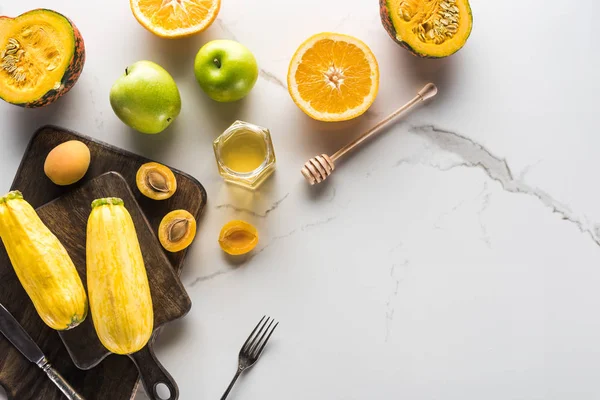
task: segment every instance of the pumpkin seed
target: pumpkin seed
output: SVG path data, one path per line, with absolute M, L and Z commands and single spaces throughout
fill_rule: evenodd
M 146 179 L 148 186 L 154 190 L 158 192 L 165 193 L 169 193 L 169 188 L 167 178 L 158 171 L 153 170 L 147 173 Z
M 18 68 L 14 73 L 13 75 L 13 79 L 18 83 L 25 81 L 26 77 L 26 75 L 22 68 Z
M 401 2 L 398 9 L 399 11 L 399 15 L 401 18 L 407 22 L 410 22 L 414 17 L 416 13 L 412 10 L 419 7 L 416 7 L 416 5 L 410 3 L 415 0 L 406 0 Z
M 413 27 L 413 31 L 420 40 L 425 43 L 430 43 L 441 44 L 450 39 L 458 32 L 458 25 L 460 14 L 460 10 L 456 4 L 456 0 L 443 0 L 431 1 L 434 6 L 427 6 L 428 10 L 425 10 L 421 0 L 403 0 L 399 6 L 399 16 L 407 22 L 409 22 L 418 16 L 422 20 Z
M 7 44 L 2 52 L 1 59 L 1 68 L 5 70 L 16 83 L 22 83 L 26 80 L 27 76 L 24 68 L 18 67 L 18 64 L 25 52 L 21 47 L 19 42 L 13 38 L 9 38 Z
M 184 237 L 188 230 L 189 226 L 189 221 L 186 219 L 175 219 L 169 227 L 168 238 L 171 243 L 175 243 L 180 241 Z
M 16 39 L 12 38 L 9 38 L 8 43 L 6 47 L 7 50 L 12 50 L 17 49 L 17 51 L 20 47 L 20 45 L 19 43 Z

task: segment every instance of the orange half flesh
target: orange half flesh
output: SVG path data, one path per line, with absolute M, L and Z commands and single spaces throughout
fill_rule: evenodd
M 198 33 L 209 27 L 215 19 L 220 9 L 220 0 L 130 0 L 131 9 L 135 17 L 146 29 L 159 36 L 169 38 L 176 38 L 183 37 Z
M 312 118 L 323 121 L 340 121 L 352 119 L 364 113 L 371 106 L 377 94 L 379 85 L 379 69 L 375 56 L 366 44 L 351 36 L 333 33 L 321 33 L 310 38 L 301 45 L 292 58 L 288 72 L 288 86 L 290 94 L 295 103 L 307 114 Z

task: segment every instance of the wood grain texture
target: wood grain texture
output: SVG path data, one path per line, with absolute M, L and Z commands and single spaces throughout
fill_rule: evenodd
M 91 209 L 92 201 L 99 198 L 117 197 L 122 199 L 133 220 L 146 268 L 154 311 L 154 329 L 185 315 L 191 307 L 191 301 L 164 253 L 158 240 L 145 218 L 125 180 L 119 175 L 113 172 L 109 172 L 94 179 L 83 186 L 37 209 L 40 218 L 63 244 L 69 253 L 85 286 L 87 281 L 86 268 L 86 259 L 85 242 L 87 222 Z M 90 370 L 111 353 L 100 343 L 95 331 L 92 318 L 87 318 L 78 328 L 59 333 L 77 367 Z
M 21 190 L 26 200 L 36 208 L 80 187 L 90 180 L 107 172 L 115 171 L 121 174 L 132 189 L 134 196 L 155 233 L 163 216 L 171 210 L 180 208 L 187 209 L 198 221 L 206 203 L 206 192 L 200 183 L 188 175 L 173 169 L 177 178 L 178 190 L 172 198 L 162 201 L 155 201 L 145 198 L 135 187 L 135 175 L 140 165 L 151 160 L 60 128 L 50 126 L 41 128 L 32 138 L 10 190 Z M 138 383 L 138 372 L 132 361 L 127 357 L 111 355 L 95 367 L 87 371 L 81 370 L 76 367 L 57 333 L 44 325 L 15 275 L 4 248 L 0 243 L 0 300 L 25 328 L 65 378 L 88 399 L 105 399 L 124 400 L 132 398 Z M 64 398 L 44 374 L 26 360 L 4 337 L 0 337 L 0 383 L 5 389 L 10 399 L 21 400 L 52 400 Z M 43 174 L 43 163 L 48 152 L 57 145 L 68 140 L 79 140 L 87 144 L 91 151 L 92 161 L 86 176 L 78 183 L 69 187 L 57 187 Z M 176 253 L 165 252 L 177 274 L 181 271 L 186 251 Z M 74 240 L 70 239 L 64 244 L 75 251 L 81 251 L 85 246 L 85 236 Z

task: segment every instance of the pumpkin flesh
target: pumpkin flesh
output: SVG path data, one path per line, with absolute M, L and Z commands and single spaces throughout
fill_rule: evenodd
M 380 0 L 382 21 L 391 37 L 397 42 L 415 54 L 422 57 L 437 58 L 445 57 L 455 53 L 463 47 L 471 33 L 472 27 L 472 14 L 468 0 Z
M 60 14 L 49 10 L 40 9 L 31 11 L 13 19 L 5 17 L 0 18 L 0 97 L 9 103 L 28 106 L 43 98 L 50 92 L 57 92 L 62 94 L 69 89 L 67 80 L 69 73 L 79 75 L 83 62 L 78 67 L 78 71 L 70 70 L 77 51 L 84 51 L 82 43 L 78 43 L 79 33 L 69 20 Z

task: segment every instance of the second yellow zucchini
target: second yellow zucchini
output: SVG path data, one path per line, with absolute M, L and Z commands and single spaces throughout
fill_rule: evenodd
M 87 231 L 87 280 L 91 313 L 96 332 L 103 345 L 110 351 L 117 354 L 131 354 L 143 348 L 149 340 L 153 330 L 153 305 L 145 266 L 133 221 L 122 200 L 118 198 L 105 198 L 95 200 L 92 204 L 92 210 L 88 220 Z

